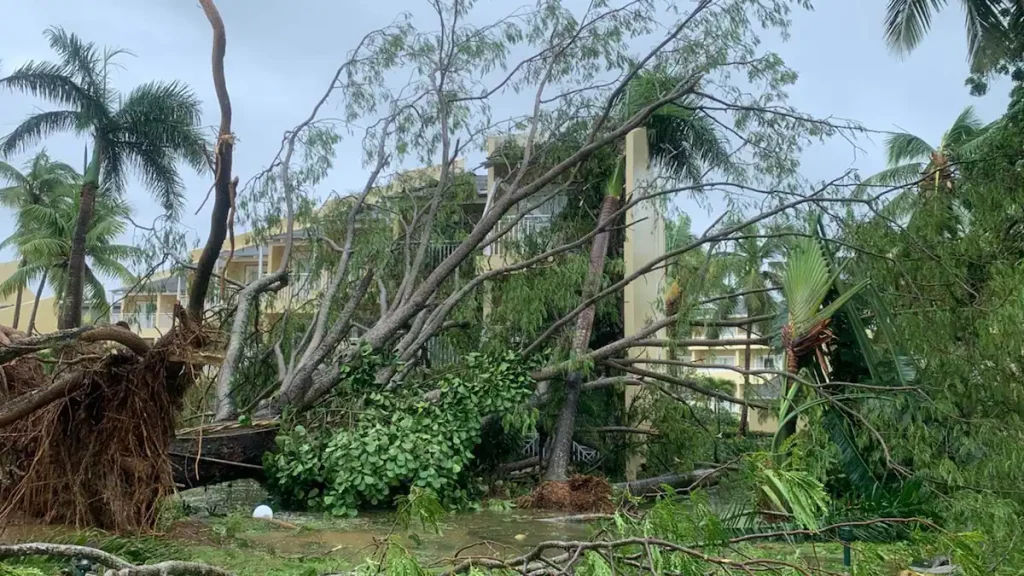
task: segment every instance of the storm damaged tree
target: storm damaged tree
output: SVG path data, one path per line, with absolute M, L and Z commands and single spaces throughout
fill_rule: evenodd
M 484 26 L 471 25 L 472 2 L 432 3 L 440 29 L 425 33 L 405 19 L 367 35 L 336 71 L 327 90 L 304 121 L 285 133 L 279 155 L 239 196 L 287 217 L 267 230 L 286 231 L 287 250 L 292 251 L 295 204 L 321 179 L 339 121 L 318 116 L 327 101 L 344 110 L 344 123 L 371 126 L 362 136 L 369 175 L 362 187 L 334 203 L 343 208 L 328 218 L 313 213 L 305 230 L 327 278 L 303 328 L 294 334 L 274 336 L 257 344 L 274 357 L 277 380 L 260 393 L 263 416 L 307 410 L 331 392 L 371 355 L 386 358 L 376 373 L 376 385 L 393 394 L 418 383 L 424 349 L 473 306 L 487 283 L 544 266 L 561 256 L 588 251 L 593 257 L 590 272 L 576 281 L 579 306 L 565 311 L 533 341 L 520 343 L 520 353 L 528 359 L 553 346 L 555 355 L 532 373 L 541 391 L 590 365 L 599 366 L 637 346 L 646 346 L 658 331 L 674 323 L 700 325 L 707 322 L 692 316 L 700 301 L 689 301 L 676 312 L 629 336 L 588 351 L 593 306 L 649 272 L 701 247 L 728 242 L 749 226 L 843 194 L 842 178 L 804 193 L 796 175 L 798 153 L 809 142 L 857 127 L 815 119 L 786 106 L 784 90 L 796 77 L 775 54 L 758 49 L 754 22 L 785 30 L 790 3 L 739 0 L 722 4 L 701 1 L 683 13 L 667 15 L 644 1 L 617 6 L 594 5 L 579 15 L 557 2 L 547 2 Z M 583 164 L 598 151 L 621 150 L 627 133 L 649 126 L 652 148 L 666 170 L 626 198 L 621 173 L 609 181 L 609 200 L 588 231 L 574 236 L 558 235 L 549 248 L 464 278 L 458 271 L 511 233 L 520 222 L 578 184 Z M 621 280 L 602 288 L 608 231 L 641 202 L 662 202 L 682 194 L 705 195 L 711 193 L 765 197 L 769 207 L 736 225 L 716 226 L 699 238 L 648 263 Z M 483 210 L 452 238 L 441 238 L 446 208 L 459 200 L 459 159 L 484 145 L 490 137 L 510 144 L 488 161 L 503 168 Z M 288 264 L 243 288 L 233 322 L 227 356 L 218 376 L 217 416 L 225 420 L 238 413 L 231 394 L 243 342 L 250 339 L 250 300 L 287 282 Z M 402 185 L 402 166 L 429 166 L 428 182 L 412 188 Z M 499 96 L 523 103 L 525 112 L 495 119 Z M 748 402 L 709 390 L 688 379 L 673 378 L 698 393 L 714 393 L 740 405 Z M 754 95 L 728 81 L 740 72 L 760 88 Z M 566 409 L 559 444 L 569 446 L 573 427 Z M 430 259 L 431 245 L 442 239 L 451 245 L 442 258 Z M 361 234 L 382 221 L 394 234 Z M 343 223 L 330 234 L 321 234 L 326 220 Z M 555 396 L 541 392 L 530 403 L 539 406 Z M 411 77 L 409 84 L 393 85 L 397 77 Z M 401 210 L 395 208 L 394 196 L 406 199 Z M 511 64 L 511 54 L 529 54 Z M 306 157 L 297 171 L 290 164 Z M 665 129 L 677 130 L 675 143 Z M 565 477 L 561 464 L 553 476 Z M 656 41 L 643 41 L 660 30 Z

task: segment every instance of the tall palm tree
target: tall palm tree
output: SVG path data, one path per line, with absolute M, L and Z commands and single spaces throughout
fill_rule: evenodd
M 959 0 L 966 15 L 966 30 L 968 45 L 968 58 L 972 73 L 984 73 L 992 70 L 1007 53 L 1010 46 L 1011 36 L 1009 29 L 1012 22 L 1020 22 L 1024 14 L 1024 0 Z M 904 55 L 916 48 L 930 29 L 934 14 L 948 5 L 948 0 L 889 0 L 885 21 L 885 39 L 891 50 Z
M 29 216 L 29 207 L 51 204 L 60 196 L 67 193 L 68 186 L 74 181 L 76 174 L 68 164 L 52 161 L 44 149 L 24 164 L 24 173 L 4 162 L 0 162 L 0 182 L 6 182 L 8 186 L 0 189 L 0 205 L 15 211 L 15 235 L 33 229 L 35 224 Z M 13 321 L 13 328 L 19 328 L 22 301 L 25 284 L 17 285 Z M 20 254 L 19 268 L 24 268 L 28 263 L 24 255 Z
M 780 286 L 779 258 L 784 253 L 788 237 L 766 234 L 764 238 L 759 238 L 758 227 L 754 225 L 744 230 L 743 238 L 733 242 L 730 251 L 725 255 L 726 267 L 732 280 L 732 291 L 743 295 L 738 299 L 747 318 L 761 316 L 775 312 L 777 306 L 771 291 Z M 754 332 L 765 333 L 770 329 L 771 321 L 764 321 L 759 323 L 750 322 L 743 327 L 746 340 L 744 360 L 744 391 L 750 391 L 751 347 L 750 340 Z M 741 408 L 739 435 L 745 435 L 749 425 L 749 409 L 745 403 Z M 721 301 L 725 303 L 737 302 L 731 299 Z M 769 232 L 780 233 L 783 229 L 773 230 Z
M 39 281 L 36 299 L 28 324 L 30 333 L 34 328 L 35 319 L 43 289 L 49 284 L 62 308 L 67 305 L 66 295 L 69 284 L 72 243 L 79 212 L 80 194 L 65 194 L 44 205 L 37 205 L 26 209 L 27 216 L 34 224 L 32 228 L 20 230 L 1 244 L 0 248 L 14 246 L 28 262 L 0 285 L 0 295 L 6 295 L 31 282 Z M 130 209 L 123 199 L 102 189 L 96 199 L 94 215 L 86 236 L 86 260 L 84 274 L 87 302 L 96 309 L 107 305 L 105 288 L 100 277 L 111 278 L 126 284 L 134 283 L 135 277 L 123 263 L 142 257 L 143 250 L 133 246 L 117 244 L 117 240 L 126 230 Z
M 67 132 L 88 136 L 92 144 L 92 156 L 81 185 L 66 274 L 65 301 L 58 327 L 69 328 L 81 325 L 84 286 L 86 281 L 86 245 L 98 193 L 102 185 L 116 195 L 125 190 L 129 169 L 134 169 L 166 211 L 175 215 L 183 205 L 182 184 L 176 167 L 180 161 L 200 171 L 206 166 L 205 146 L 198 128 L 201 115 L 200 102 L 188 87 L 179 83 L 152 82 L 138 86 L 125 96 L 108 85 L 107 66 L 123 51 L 98 49 L 94 43 L 84 41 L 60 28 L 51 28 L 44 33 L 59 58 L 58 62 L 28 62 L 0 81 L 0 87 L 29 93 L 54 104 L 60 108 L 31 115 L 0 142 L 0 157 L 23 150 L 52 133 Z
M 711 119 L 695 113 L 686 100 L 682 99 L 659 108 L 646 122 L 651 161 L 680 180 L 695 181 L 702 179 L 705 170 L 724 167 L 729 161 L 726 143 Z M 604 270 L 610 236 L 609 225 L 625 191 L 625 158 L 623 153 L 607 180 L 597 223 L 601 230 L 593 239 L 587 275 L 584 281 L 582 297 L 585 301 L 597 293 Z M 567 377 L 565 384 L 566 394 L 555 427 L 555 435 L 544 480 L 562 481 L 567 478 L 572 443 L 583 375 L 574 369 Z M 632 116 L 679 85 L 680 79 L 662 72 L 648 72 L 639 75 L 628 85 L 626 95 L 617 112 L 624 119 Z M 589 345 L 595 314 L 595 306 L 588 306 L 577 318 L 572 341 L 572 353 L 583 354 Z

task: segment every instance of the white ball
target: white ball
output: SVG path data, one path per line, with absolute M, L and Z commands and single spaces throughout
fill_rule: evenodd
M 253 518 L 260 519 L 273 519 L 273 511 L 269 506 L 261 505 L 256 507 L 252 515 Z

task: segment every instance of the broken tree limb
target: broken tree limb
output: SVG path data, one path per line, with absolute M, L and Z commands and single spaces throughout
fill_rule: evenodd
M 720 478 L 721 473 L 727 470 L 727 468 L 712 468 L 710 469 L 699 469 L 685 474 L 668 474 L 635 481 L 618 483 L 614 484 L 613 489 L 627 491 L 632 495 L 645 497 L 658 495 L 663 493 L 663 485 L 676 490 L 680 489 L 691 490 L 695 488 L 717 484 Z
M 105 572 L 105 576 L 232 576 L 230 572 L 203 563 L 179 561 L 166 561 L 149 565 L 134 565 L 121 558 L 98 549 L 84 546 L 44 543 L 25 543 L 21 544 L 0 546 L 0 559 L 33 556 L 47 556 L 69 558 L 81 558 L 109 569 Z

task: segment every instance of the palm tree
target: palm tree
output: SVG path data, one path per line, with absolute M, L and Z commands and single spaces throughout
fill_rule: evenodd
M 726 144 L 712 120 L 695 112 L 685 99 L 660 107 L 646 122 L 650 159 L 666 172 L 682 180 L 700 181 L 706 169 L 724 167 L 729 161 Z M 625 190 L 625 158 L 622 154 L 607 180 L 597 223 L 601 231 L 593 238 L 587 275 L 584 281 L 582 297 L 585 301 L 597 293 L 604 270 L 610 236 L 609 226 Z M 574 369 L 565 379 L 566 394 L 556 424 L 545 480 L 563 481 L 567 478 L 568 468 L 583 375 Z M 626 96 L 617 113 L 624 119 L 632 116 L 673 89 L 681 81 L 671 75 L 659 72 L 649 72 L 638 75 L 629 85 Z M 595 313 L 595 306 L 588 306 L 577 318 L 572 341 L 572 354 L 585 353 L 589 344 Z
M 781 280 L 785 301 L 785 316 L 781 331 L 782 345 L 786 355 L 786 371 L 791 374 L 797 374 L 802 359 L 813 354 L 822 365 L 824 374 L 829 372 L 821 348 L 833 338 L 828 328 L 832 317 L 846 302 L 866 286 L 867 282 L 862 282 L 845 291 L 826 305 L 825 300 L 842 270 L 838 270 L 833 274 L 817 239 L 802 237 L 794 239 L 789 249 Z M 779 416 L 779 427 L 774 442 L 776 452 L 796 430 L 796 419 L 793 410 L 798 387 L 792 377 L 786 377 Z
M 44 149 L 25 164 L 23 173 L 7 163 L 0 162 L 0 182 L 5 181 L 9 186 L 0 189 L 0 205 L 15 211 L 15 231 L 13 236 L 32 229 L 35 223 L 28 217 L 29 207 L 51 204 L 62 194 L 66 194 L 68 186 L 73 182 L 76 175 L 71 167 L 63 163 L 52 161 Z M 22 301 L 25 284 L 21 284 L 16 287 L 16 296 L 13 320 L 13 329 L 19 328 Z M 24 268 L 28 263 L 24 255 L 20 257 L 19 268 Z M 10 294 L 2 294 L 6 298 Z
M 21 230 L 4 242 L 0 247 L 15 246 L 28 263 L 0 285 L 0 294 L 10 294 L 20 286 L 39 280 L 36 300 L 28 324 L 30 334 L 34 327 L 35 319 L 43 289 L 49 284 L 62 308 L 67 305 L 66 295 L 70 281 L 70 263 L 75 226 L 78 220 L 80 195 L 64 194 L 48 204 L 26 208 L 27 216 L 34 224 L 33 228 Z M 86 238 L 86 258 L 84 276 L 87 301 L 94 307 L 105 307 L 107 303 L 105 287 L 99 277 L 104 276 L 129 285 L 136 278 L 122 262 L 142 257 L 143 249 L 114 243 L 126 231 L 126 223 L 131 211 L 123 199 L 102 189 L 96 199 L 95 209 Z
M 898 133 L 890 135 L 886 141 L 887 165 L 886 169 L 864 180 L 863 185 L 884 186 L 903 186 L 911 184 L 927 176 L 927 182 L 922 182 L 922 186 L 936 191 L 943 187 L 952 188 L 956 162 L 969 156 L 974 145 L 990 130 L 991 125 L 986 126 L 977 116 L 973 106 L 967 106 L 957 117 L 952 125 L 943 135 L 937 147 L 933 146 L 921 137 L 907 133 Z
M 758 227 L 754 225 L 744 230 L 744 238 L 734 241 L 730 252 L 725 255 L 725 267 L 732 279 L 732 292 L 743 294 L 740 299 L 744 313 L 748 318 L 767 315 L 776 311 L 776 302 L 772 296 L 772 291 L 780 285 L 780 277 L 777 269 L 779 264 L 778 259 L 783 253 L 787 244 L 785 236 L 768 234 L 763 238 L 759 238 Z M 765 333 L 770 329 L 771 321 L 763 321 L 759 323 L 750 322 L 744 326 L 746 342 L 744 361 L 744 392 L 749 391 L 750 383 L 751 337 L 754 332 Z M 739 426 L 739 436 L 745 435 L 749 425 L 749 410 L 747 404 L 742 404 Z M 737 301 L 731 299 L 720 301 L 731 304 Z M 777 233 L 785 231 L 780 229 L 771 231 Z
M 991 71 L 1007 53 L 1010 46 L 1011 36 L 1009 29 L 1011 23 L 1020 22 L 1024 12 L 1024 0 L 960 0 L 966 15 L 966 29 L 968 45 L 968 58 L 972 73 L 985 73 Z M 919 45 L 930 28 L 935 13 L 948 5 L 946 0 L 889 0 L 885 22 L 885 38 L 890 49 L 902 54 L 907 54 Z
M 183 204 L 182 185 L 176 166 L 182 161 L 201 171 L 206 165 L 205 145 L 198 129 L 201 113 L 200 103 L 191 90 L 183 84 L 154 82 L 142 84 L 124 96 L 108 85 L 107 67 L 122 50 L 101 50 L 60 28 L 50 28 L 45 33 L 51 47 L 58 54 L 59 62 L 28 62 L 0 81 L 0 87 L 29 93 L 58 105 L 59 109 L 41 112 L 30 116 L 0 142 L 0 155 L 6 156 L 25 149 L 50 134 L 64 132 L 86 135 L 93 142 L 91 159 L 81 184 L 65 280 L 64 302 L 59 322 L 61 329 L 81 325 L 84 284 L 86 280 L 86 246 L 98 192 L 102 186 L 116 195 L 125 189 L 129 169 L 133 168 L 166 211 L 175 216 Z

